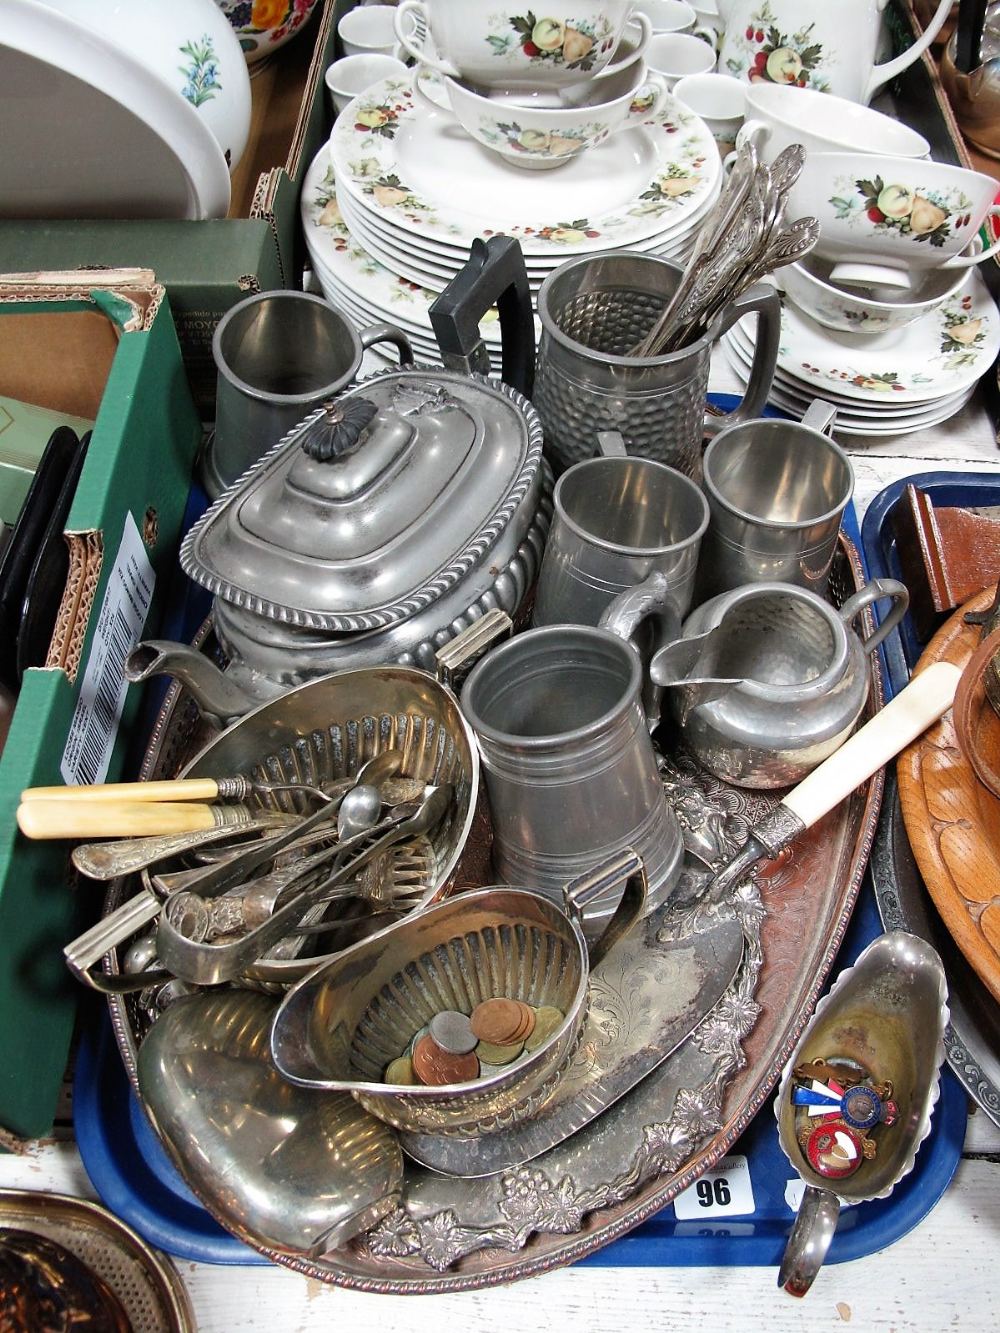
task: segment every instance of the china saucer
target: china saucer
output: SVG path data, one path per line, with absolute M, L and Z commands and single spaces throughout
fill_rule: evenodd
M 957 394 L 940 401 L 916 416 L 893 415 L 849 417 L 839 409 L 834 429 L 834 436 L 867 437 L 893 437 L 915 432 L 943 423 L 959 412 L 975 393 L 974 385 Z M 811 400 L 787 393 L 776 381 L 769 389 L 768 401 L 797 418 L 801 418 Z M 726 360 L 744 385 L 748 380 L 749 372 L 747 363 L 731 342 L 723 342 L 723 349 Z
M 348 105 L 337 121 L 329 145 L 338 180 L 359 204 L 392 222 L 394 227 L 462 250 L 476 237 L 502 232 L 518 236 L 527 255 L 600 251 L 630 245 L 663 231 L 668 223 L 688 215 L 715 187 L 721 175 L 721 160 L 705 123 L 669 99 L 667 112 L 650 122 L 624 131 L 552 172 L 528 172 L 511 165 L 470 139 L 450 113 L 415 98 L 410 79 L 384 79 Z
M 779 367 L 775 371 L 773 386 L 806 407 L 818 396 L 837 407 L 839 418 L 858 418 L 891 420 L 922 417 L 963 397 L 969 390 L 961 389 L 930 401 L 914 403 L 896 401 L 893 396 L 888 401 L 864 402 L 841 395 L 831 389 L 818 390 L 790 376 Z M 748 369 L 753 359 L 752 347 L 738 336 L 733 337 L 728 334 L 723 337 L 743 366 Z
M 983 279 L 974 271 L 968 286 L 944 304 L 903 329 L 865 336 L 837 332 L 823 327 L 784 301 L 778 366 L 797 381 L 817 389 L 823 397 L 833 388 L 848 398 L 871 402 L 932 402 L 975 384 L 993 363 L 1000 348 L 1000 317 Z M 749 339 L 753 331 L 752 316 L 741 323 L 742 338 Z

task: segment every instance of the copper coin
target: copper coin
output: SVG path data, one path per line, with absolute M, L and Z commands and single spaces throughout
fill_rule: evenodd
M 420 1039 L 415 1046 L 412 1055 L 413 1068 L 421 1083 L 432 1086 L 440 1086 L 471 1081 L 478 1077 L 479 1061 L 475 1053 L 457 1054 L 444 1051 L 429 1034 Z
M 385 1070 L 384 1081 L 389 1084 L 402 1085 L 406 1086 L 415 1085 L 418 1081 L 416 1077 L 411 1059 L 407 1056 L 401 1056 L 389 1063 Z
M 508 998 L 497 998 L 481 1002 L 473 1011 L 471 1018 L 472 1031 L 478 1039 L 493 1045 L 506 1045 L 522 1041 L 533 1026 L 534 1015 L 530 1007 L 519 1001 Z

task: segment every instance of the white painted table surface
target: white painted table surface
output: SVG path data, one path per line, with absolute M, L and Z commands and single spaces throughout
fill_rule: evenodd
M 846 1325 L 894 1333 L 1000 1329 L 1000 1131 L 981 1113 L 970 1117 L 963 1161 L 942 1200 L 916 1230 L 879 1255 L 823 1268 L 808 1296 L 800 1302 L 777 1290 L 773 1268 L 571 1268 L 500 1288 L 451 1296 L 378 1297 L 327 1287 L 280 1268 L 228 1268 L 176 1261 L 189 1290 L 200 1333 L 320 1333 L 375 1329 L 380 1333 L 455 1333 L 459 1330 L 502 1330 L 507 1333 L 573 1329 L 575 1333 L 691 1329 L 712 1333 L 740 1333 L 744 1330 L 842 1330 Z M 984 409 L 972 404 L 942 428 L 867 445 L 846 436 L 843 440 L 854 460 L 859 518 L 874 495 L 898 477 L 929 470 L 1000 471 L 1000 456 Z M 60 1191 L 83 1197 L 96 1197 L 71 1140 L 35 1144 L 24 1157 L 0 1156 L 0 1186 Z M 720 372 L 710 386 L 723 392 L 736 389 L 728 373 Z

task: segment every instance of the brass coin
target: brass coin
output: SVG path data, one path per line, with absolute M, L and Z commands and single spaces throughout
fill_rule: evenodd
M 501 1045 L 480 1041 L 475 1052 L 481 1064 L 486 1064 L 498 1066 L 509 1064 L 521 1054 L 524 1048 L 523 1043 Z
M 386 1068 L 384 1078 L 385 1083 L 408 1086 L 417 1084 L 418 1080 L 415 1074 L 412 1062 L 409 1056 L 401 1056 L 391 1062 Z
M 443 1050 L 429 1034 L 420 1039 L 414 1048 L 412 1056 L 413 1067 L 418 1079 L 425 1085 L 436 1086 L 467 1082 L 478 1078 L 479 1062 L 475 1053 L 455 1054 Z
M 479 1040 L 495 1045 L 505 1045 L 522 1041 L 533 1024 L 533 1011 L 521 1002 L 510 998 L 497 998 L 481 1002 L 473 1011 L 471 1018 L 472 1031 Z
M 527 1051 L 531 1052 L 537 1049 L 550 1037 L 565 1020 L 564 1012 L 553 1006 L 541 1006 L 534 1011 L 535 1021 L 533 1030 L 526 1039 L 524 1044 Z

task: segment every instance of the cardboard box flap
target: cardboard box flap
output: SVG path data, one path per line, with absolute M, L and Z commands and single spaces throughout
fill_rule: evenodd
M 115 323 L 123 333 L 148 329 L 165 294 L 165 288 L 157 283 L 152 270 L 139 268 L 105 268 L 101 266 L 88 266 L 81 269 L 0 274 L 0 302 L 85 302 L 96 306 Z

